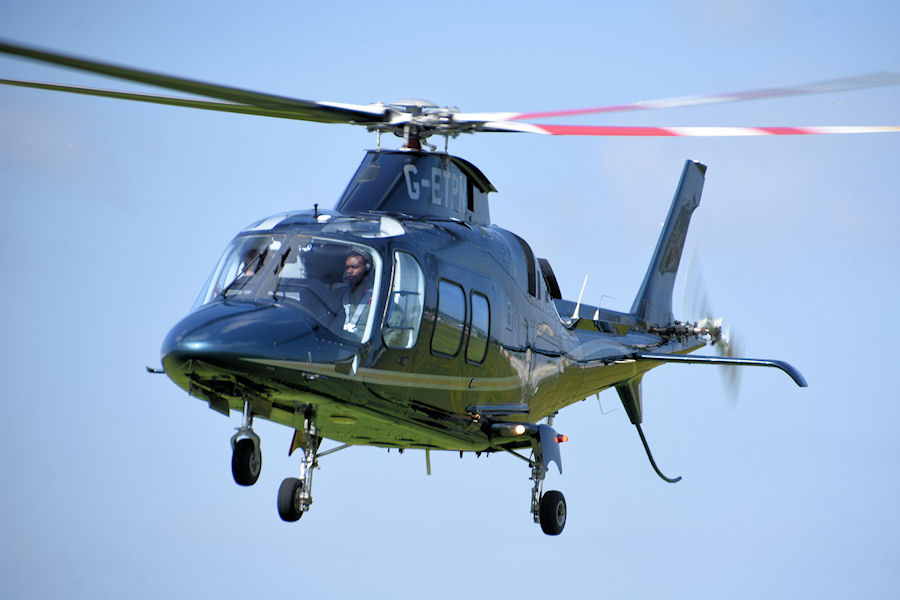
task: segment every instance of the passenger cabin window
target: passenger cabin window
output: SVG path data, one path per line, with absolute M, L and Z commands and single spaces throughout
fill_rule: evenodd
M 438 309 L 431 346 L 434 353 L 450 356 L 454 356 L 458 353 L 462 341 L 466 312 L 466 300 L 463 288 L 455 283 L 441 279 L 438 286 Z
M 537 291 L 535 265 L 535 260 L 534 255 L 530 247 L 525 240 L 520 237 L 513 234 L 516 239 L 519 243 L 522 249 L 524 255 L 527 272 L 527 277 L 528 291 L 531 296 L 537 297 Z
M 423 273 L 416 259 L 409 253 L 397 250 L 394 254 L 394 268 L 388 303 L 388 310 L 383 329 L 383 338 L 386 346 L 397 349 L 413 348 L 417 340 L 424 306 L 424 280 Z
M 488 345 L 490 326 L 490 314 L 489 301 L 484 295 L 473 291 L 471 297 L 471 325 L 466 352 L 466 360 L 469 362 L 479 364 L 484 361 Z

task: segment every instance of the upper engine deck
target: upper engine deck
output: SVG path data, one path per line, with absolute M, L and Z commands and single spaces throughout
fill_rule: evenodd
M 490 218 L 487 194 L 496 190 L 481 171 L 468 161 L 447 154 L 416 151 L 377 150 L 368 152 L 335 207 L 336 211 L 346 214 L 374 211 L 411 217 L 434 219 L 451 219 L 478 225 L 490 225 Z

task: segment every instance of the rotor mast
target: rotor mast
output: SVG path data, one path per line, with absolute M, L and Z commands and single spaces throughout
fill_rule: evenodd
M 390 131 L 404 140 L 401 150 L 422 151 L 424 146 L 434 151 L 436 146 L 425 142 L 433 134 L 443 135 L 447 141 L 451 135 L 455 137 L 460 132 L 450 125 L 454 124 L 454 115 L 459 113 L 459 109 L 455 107 L 441 107 L 430 101 L 416 98 L 407 98 L 388 103 L 383 105 L 387 112 L 388 116 L 384 123 L 372 123 L 367 126 L 368 130 L 377 132 Z M 445 143 L 445 153 L 449 144 Z

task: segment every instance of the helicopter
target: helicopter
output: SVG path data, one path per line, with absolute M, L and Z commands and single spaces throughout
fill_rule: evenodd
M 363 105 L 299 100 L 162 75 L 2 42 L 3 53 L 215 99 L 183 98 L 3 79 L 4 84 L 255 115 L 362 126 L 378 135 L 378 147 L 367 154 L 332 210 L 307 209 L 266 217 L 244 229 L 229 243 L 189 313 L 166 336 L 161 349 L 162 370 L 178 386 L 222 414 L 241 413 L 241 425 L 232 438 L 232 475 L 239 485 L 254 485 L 262 468 L 261 442 L 252 425 L 258 417 L 293 429 L 290 451 L 301 450 L 300 476 L 285 479 L 278 492 L 278 513 L 284 521 L 297 521 L 312 507 L 312 477 L 321 457 L 357 445 L 403 450 L 444 451 L 506 453 L 521 459 L 531 470 L 531 514 L 546 535 L 561 534 L 568 510 L 562 492 L 542 488 L 551 463 L 562 473 L 561 446 L 567 437 L 553 429 L 553 417 L 566 406 L 613 387 L 639 435 L 652 467 L 664 481 L 678 482 L 659 471 L 642 430 L 641 380 L 646 372 L 665 363 L 774 367 L 787 373 L 798 386 L 807 386 L 800 372 L 785 361 L 734 356 L 720 321 L 708 317 L 692 324 L 674 320 L 672 292 L 692 213 L 699 205 L 707 166 L 687 160 L 643 282 L 628 313 L 563 299 L 549 260 L 536 257 L 525 240 L 491 223 L 488 196 L 497 190 L 474 164 L 427 144 L 432 135 L 449 139 L 465 133 L 508 132 L 560 135 L 785 135 L 896 132 L 900 127 L 684 128 L 536 125 L 528 120 L 824 92 L 899 83 L 898 75 L 884 74 L 722 96 L 680 98 L 609 107 L 540 113 L 465 113 L 418 99 Z M 380 149 L 384 132 L 403 138 L 400 150 Z M 691 354 L 707 345 L 721 351 L 719 356 Z M 323 450 L 323 440 L 339 443 Z

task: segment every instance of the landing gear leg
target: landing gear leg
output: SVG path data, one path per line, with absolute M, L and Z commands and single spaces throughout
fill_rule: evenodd
M 286 478 L 282 483 L 278 492 L 277 505 L 279 515 L 283 521 L 292 522 L 299 520 L 312 503 L 311 490 L 314 469 L 317 463 L 317 454 L 321 439 L 317 434 L 314 421 L 308 417 L 301 441 L 304 455 L 301 464 L 301 478 Z
M 231 438 L 231 443 L 233 452 L 232 461 L 232 471 L 235 482 L 243 486 L 251 486 L 258 480 L 261 470 L 262 458 L 260 446 L 260 438 L 252 429 L 253 416 L 250 410 L 250 400 L 245 398 L 242 416 L 242 424 Z
M 539 460 L 535 460 L 532 464 L 532 475 L 530 479 L 535 483 L 532 489 L 531 510 L 533 517 L 535 523 L 540 523 L 540 503 L 543 492 L 543 482 L 546 475 L 546 469 Z
M 540 439 L 532 441 L 533 448 L 532 473 L 531 480 L 535 482 L 532 489 L 531 510 L 535 524 L 539 523 L 543 532 L 548 535 L 559 535 L 563 530 L 566 520 L 566 504 L 564 496 L 561 492 L 554 490 L 543 492 L 543 483 L 547 470 L 544 460 Z

